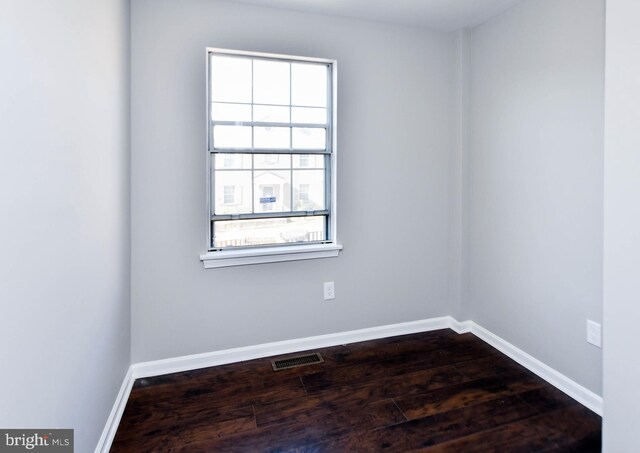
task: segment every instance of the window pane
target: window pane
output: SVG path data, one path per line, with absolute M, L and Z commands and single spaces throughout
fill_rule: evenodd
M 254 169 L 287 169 L 291 168 L 291 156 L 286 154 L 254 154 Z
M 254 148 L 271 149 L 290 149 L 290 129 L 285 127 L 254 127 Z
M 217 121 L 242 121 L 251 122 L 251 105 L 239 104 L 212 103 L 212 120 Z
M 219 248 L 238 246 L 265 245 L 297 242 L 326 241 L 325 216 L 314 216 L 312 217 L 303 217 L 223 221 L 214 222 L 214 247 Z
M 251 189 L 251 171 L 223 171 L 217 170 L 214 175 L 215 185 L 214 194 L 211 195 L 214 201 L 213 213 L 217 214 L 228 214 L 251 213 L 252 202 Z
M 302 211 L 321 210 L 325 209 L 325 174 L 323 170 L 298 170 L 293 172 L 293 183 L 294 211 Z
M 326 130 L 322 128 L 293 128 L 293 149 L 326 149 Z
M 291 85 L 292 93 L 292 105 L 314 107 L 327 107 L 327 77 L 328 69 L 326 65 L 293 63 L 291 68 L 292 74 L 292 81 Z
M 252 158 L 251 154 L 242 154 L 238 153 L 226 154 L 220 154 L 216 153 L 214 156 L 216 169 L 252 169 Z
M 214 148 L 251 148 L 251 127 L 245 126 L 228 126 L 216 125 L 214 128 Z
M 292 122 L 296 123 L 319 124 L 327 124 L 327 110 L 324 108 L 313 108 L 293 107 L 291 112 L 292 118 Z
M 323 169 L 325 156 L 323 155 L 313 155 L 315 154 L 307 155 L 301 155 L 292 155 L 293 161 L 293 168 L 312 168 Z
M 222 56 L 212 56 L 211 61 L 211 96 L 213 101 L 244 103 L 251 103 L 251 60 L 247 58 L 243 58 Z
M 255 170 L 253 183 L 254 187 L 254 212 L 258 213 L 269 212 L 282 212 L 291 211 L 291 171 L 263 171 Z
M 253 103 L 266 104 L 290 105 L 290 64 L 285 62 L 271 61 L 256 59 L 253 64 L 254 65 L 253 72 L 254 76 L 253 85 Z
M 290 114 L 290 107 L 266 106 L 255 105 L 253 108 L 253 117 L 255 122 L 279 122 L 288 123 Z

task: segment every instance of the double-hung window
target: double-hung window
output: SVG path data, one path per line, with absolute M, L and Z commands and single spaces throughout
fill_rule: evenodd
M 323 257 L 321 251 L 331 251 L 330 256 L 335 256 L 341 247 L 336 244 L 335 191 L 335 135 L 336 63 L 330 60 L 213 49 L 208 49 L 208 206 L 208 253 L 202 257 L 206 267 L 251 263 L 250 256 L 297 255 L 286 258 L 274 258 L 266 261 Z M 238 256 L 249 257 L 249 261 L 233 262 Z M 225 259 L 232 259 L 226 264 L 219 264 Z

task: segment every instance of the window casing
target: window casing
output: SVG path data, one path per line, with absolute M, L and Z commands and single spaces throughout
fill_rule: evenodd
M 288 246 L 335 244 L 336 225 L 335 210 L 335 81 L 336 61 L 215 49 L 207 49 L 208 123 L 208 252 Z M 230 186 L 234 187 L 233 204 L 231 200 Z M 237 193 L 248 194 L 239 199 Z

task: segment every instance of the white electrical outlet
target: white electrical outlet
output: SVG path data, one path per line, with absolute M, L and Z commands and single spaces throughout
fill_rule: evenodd
M 335 293 L 334 282 L 325 282 L 324 285 L 324 300 L 330 300 L 335 299 Z
M 602 347 L 602 339 L 601 326 L 600 324 L 590 320 L 587 320 L 587 342 L 593 345 L 598 347 Z

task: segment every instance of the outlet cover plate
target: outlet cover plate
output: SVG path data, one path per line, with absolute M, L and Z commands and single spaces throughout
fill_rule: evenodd
M 334 282 L 325 282 L 324 285 L 324 300 L 331 300 L 335 299 L 335 291 Z

